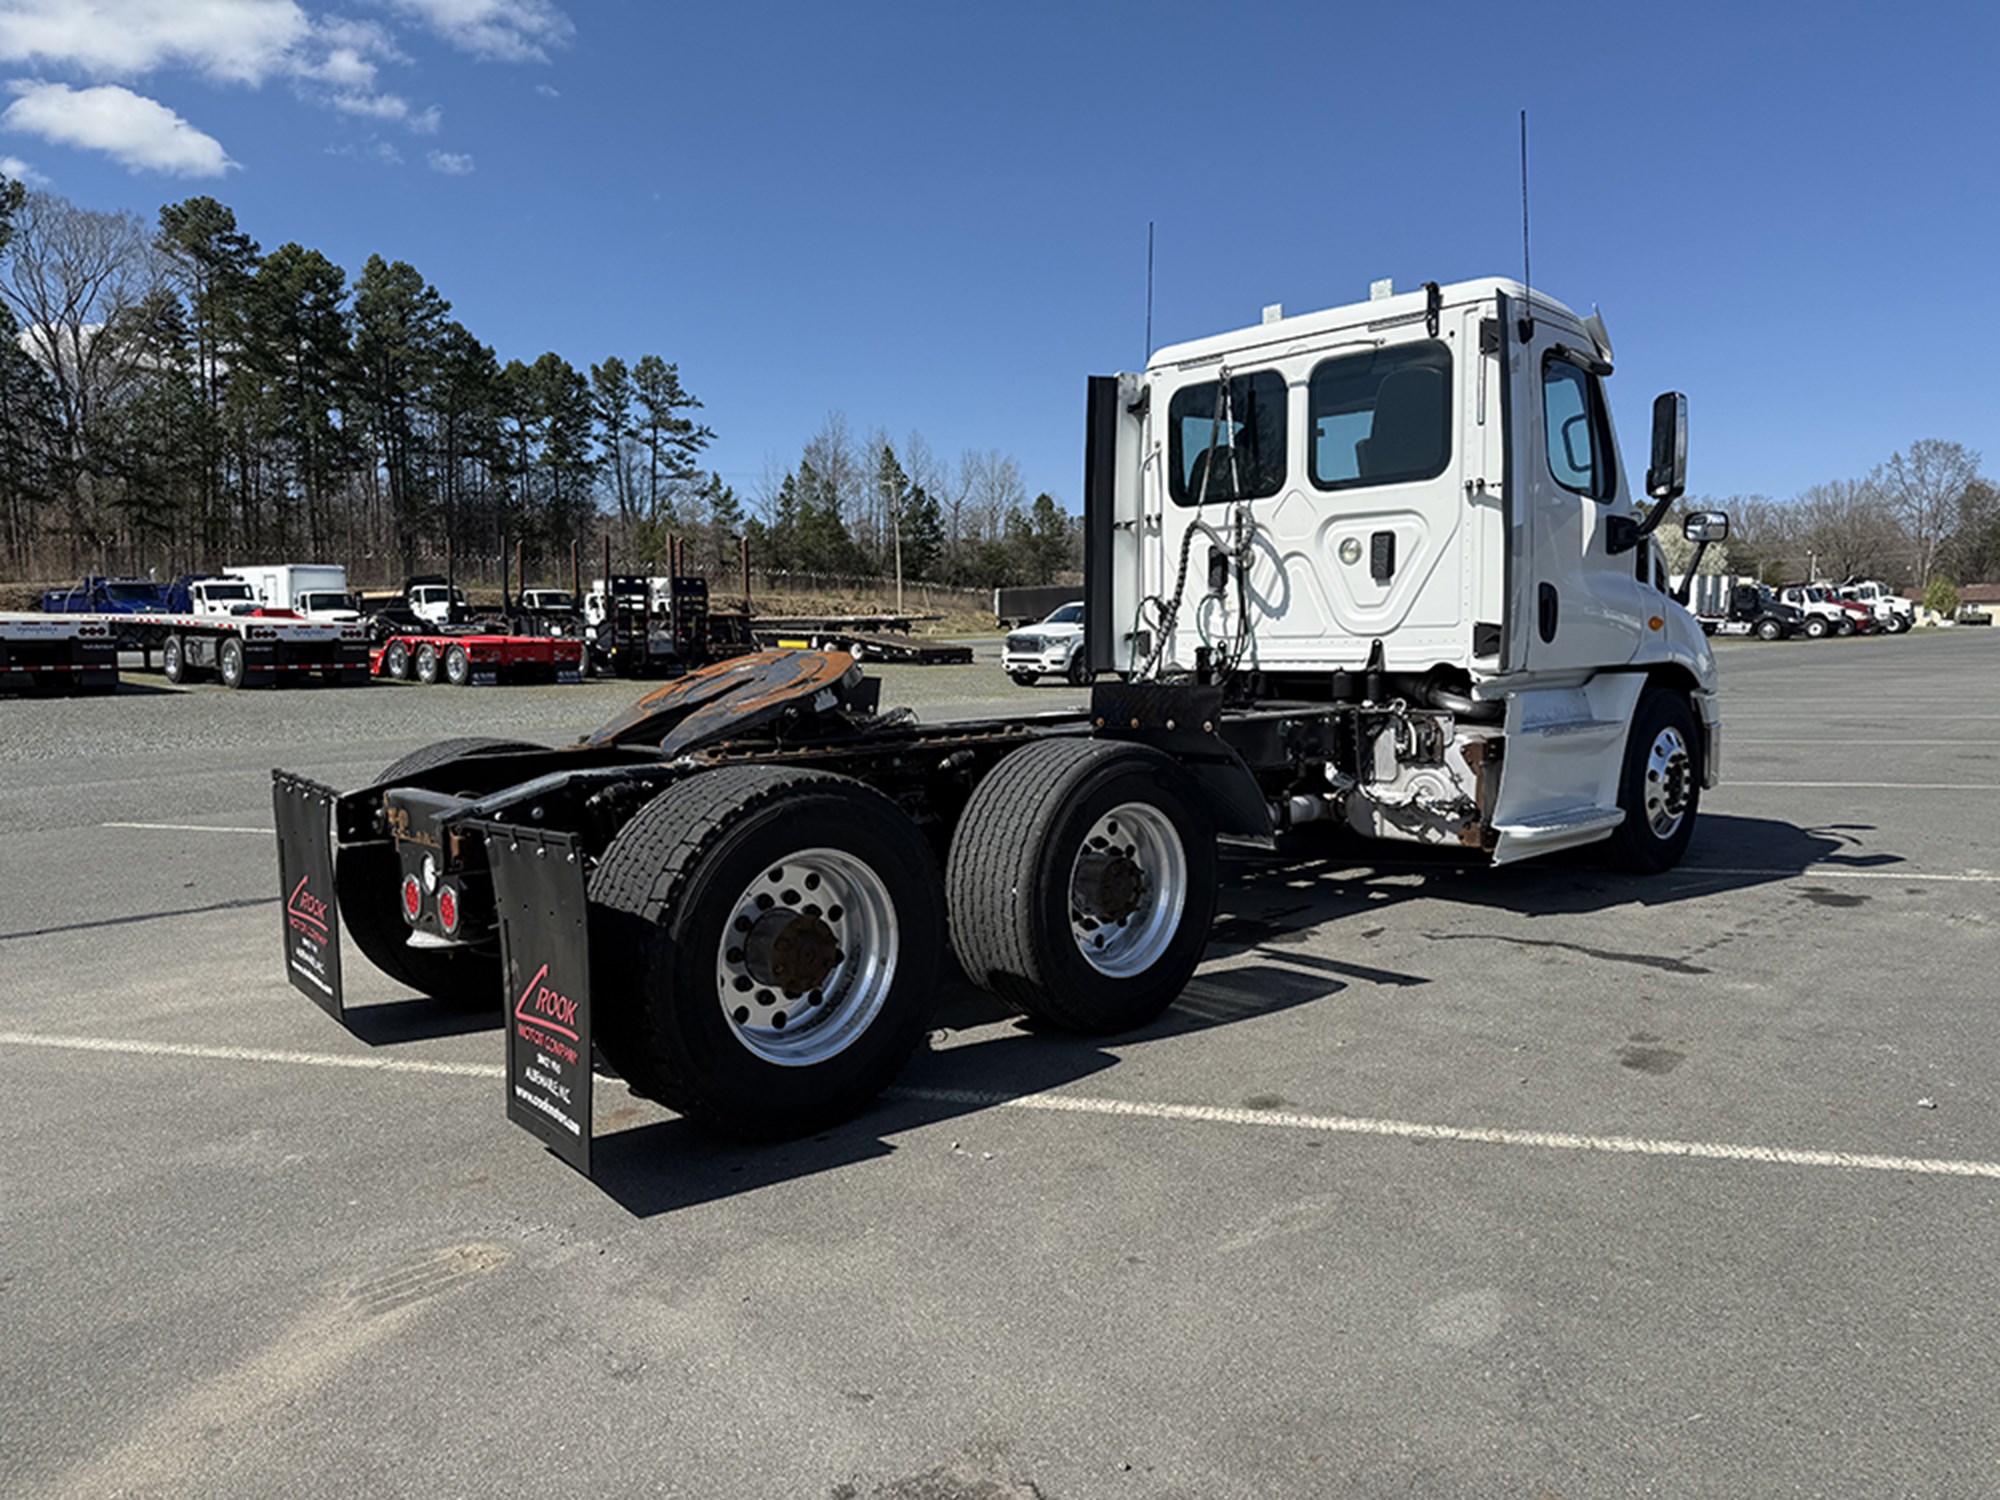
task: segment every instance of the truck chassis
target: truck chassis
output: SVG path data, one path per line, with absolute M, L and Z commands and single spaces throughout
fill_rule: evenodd
M 1220 685 L 1100 682 L 1088 710 L 928 726 L 880 705 L 880 684 L 843 653 L 786 649 L 723 662 L 665 685 L 577 744 L 554 749 L 499 739 L 445 741 L 389 766 L 373 784 L 344 794 L 281 771 L 274 773 L 289 978 L 335 1017 L 344 1015 L 336 911 L 360 951 L 393 979 L 452 1004 L 507 1006 L 511 1115 L 573 1164 L 588 1170 L 591 1046 L 639 1092 L 727 1132 L 753 1137 L 795 1136 L 852 1113 L 888 1083 L 928 1030 L 947 936 L 969 978 L 1021 1012 L 1086 1034 L 1129 1030 L 1155 1019 L 1181 991 L 1203 955 L 1217 889 L 1216 837 L 1263 841 L 1306 823 L 1366 819 L 1372 799 L 1422 796 L 1378 781 L 1385 737 L 1420 759 L 1453 746 L 1452 715 L 1361 690 L 1349 701 L 1225 700 Z M 1701 789 L 1699 730 L 1680 695 L 1647 697 L 1620 791 L 1629 827 L 1610 846 L 1617 863 L 1643 871 L 1672 864 L 1691 832 Z M 1494 848 L 1493 798 L 1506 741 L 1498 724 L 1471 739 L 1475 799 L 1423 809 L 1435 841 L 1478 852 Z M 1667 742 L 1692 747 L 1663 780 L 1646 774 Z

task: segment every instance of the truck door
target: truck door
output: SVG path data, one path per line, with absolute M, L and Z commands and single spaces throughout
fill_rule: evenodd
M 1608 549 L 1610 516 L 1634 511 L 1602 385 L 1604 367 L 1582 334 L 1539 318 L 1526 342 L 1517 341 L 1519 324 L 1509 327 L 1513 389 L 1513 436 L 1515 631 L 1526 649 L 1515 661 L 1536 672 L 1610 667 L 1629 661 L 1636 651 L 1650 610 L 1640 595 L 1639 561 L 1630 549 L 1614 556 Z

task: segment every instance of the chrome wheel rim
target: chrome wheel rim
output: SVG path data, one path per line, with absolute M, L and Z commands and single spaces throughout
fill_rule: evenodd
M 1677 728 L 1667 727 L 1658 731 L 1648 753 L 1643 804 L 1646 821 L 1654 836 L 1663 840 L 1671 837 L 1678 829 L 1686 815 L 1693 791 L 1692 759 L 1686 740 Z
M 433 680 L 437 674 L 437 653 L 433 647 L 427 644 L 419 647 L 415 659 L 416 676 L 426 681 Z
M 1150 803 L 1130 802 L 1114 807 L 1094 821 L 1072 863 L 1068 887 L 1070 930 L 1078 950 L 1090 967 L 1109 978 L 1127 978 L 1144 972 L 1165 954 L 1178 930 L 1188 894 L 1188 859 L 1177 829 L 1165 813 Z
M 844 851 L 818 847 L 789 854 L 760 873 L 738 896 L 716 952 L 717 999 L 731 1033 L 750 1053 L 778 1066 L 807 1066 L 828 1060 L 852 1045 L 876 1020 L 894 983 L 900 944 L 896 908 L 882 877 L 861 859 Z
M 462 685 L 471 677 L 469 659 L 461 648 L 455 648 L 445 656 L 445 674 L 454 685 Z

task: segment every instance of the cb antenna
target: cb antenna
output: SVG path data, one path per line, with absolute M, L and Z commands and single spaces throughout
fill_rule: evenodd
M 1152 331 L 1154 288 L 1154 221 L 1148 221 L 1148 242 L 1146 284 L 1145 341 L 1145 357 L 1149 363 L 1152 346 Z
M 1524 107 L 1520 113 L 1520 150 L 1522 201 L 1524 316 L 1519 320 L 1519 337 L 1524 343 L 1532 337 L 1534 329 L 1532 311 L 1533 285 L 1530 272 L 1529 195 L 1528 158 L 1528 112 Z

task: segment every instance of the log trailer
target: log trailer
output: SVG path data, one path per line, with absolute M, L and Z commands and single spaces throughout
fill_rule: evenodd
M 1217 838 L 1262 841 L 1315 822 L 1509 861 L 1597 842 L 1616 866 L 1644 875 L 1680 860 L 1719 762 L 1716 668 L 1701 630 L 1669 593 L 1651 533 L 1685 488 L 1686 400 L 1672 392 L 1655 401 L 1652 464 L 1641 487 L 1618 460 L 1603 384 L 1613 365 L 1605 327 L 1511 281 L 1486 279 L 1290 318 L 1159 351 L 1143 371 L 1089 381 L 1085 522 L 1089 648 L 1099 680 L 1087 711 L 928 725 L 879 702 L 879 682 L 836 650 L 769 651 L 719 664 L 660 688 L 577 744 L 554 749 L 506 738 L 447 741 L 414 753 L 347 794 L 274 771 L 288 977 L 339 1017 L 341 931 L 391 978 L 445 1002 L 505 1007 L 509 1114 L 574 1165 L 589 1170 L 592 1047 L 639 1092 L 730 1133 L 783 1138 L 853 1113 L 889 1082 L 927 1032 L 947 939 L 968 978 L 1020 1011 L 1087 1033 L 1142 1027 L 1172 1003 L 1201 961 L 1217 891 Z M 1699 544 L 1726 535 L 1727 517 L 1703 512 L 1683 528 Z

